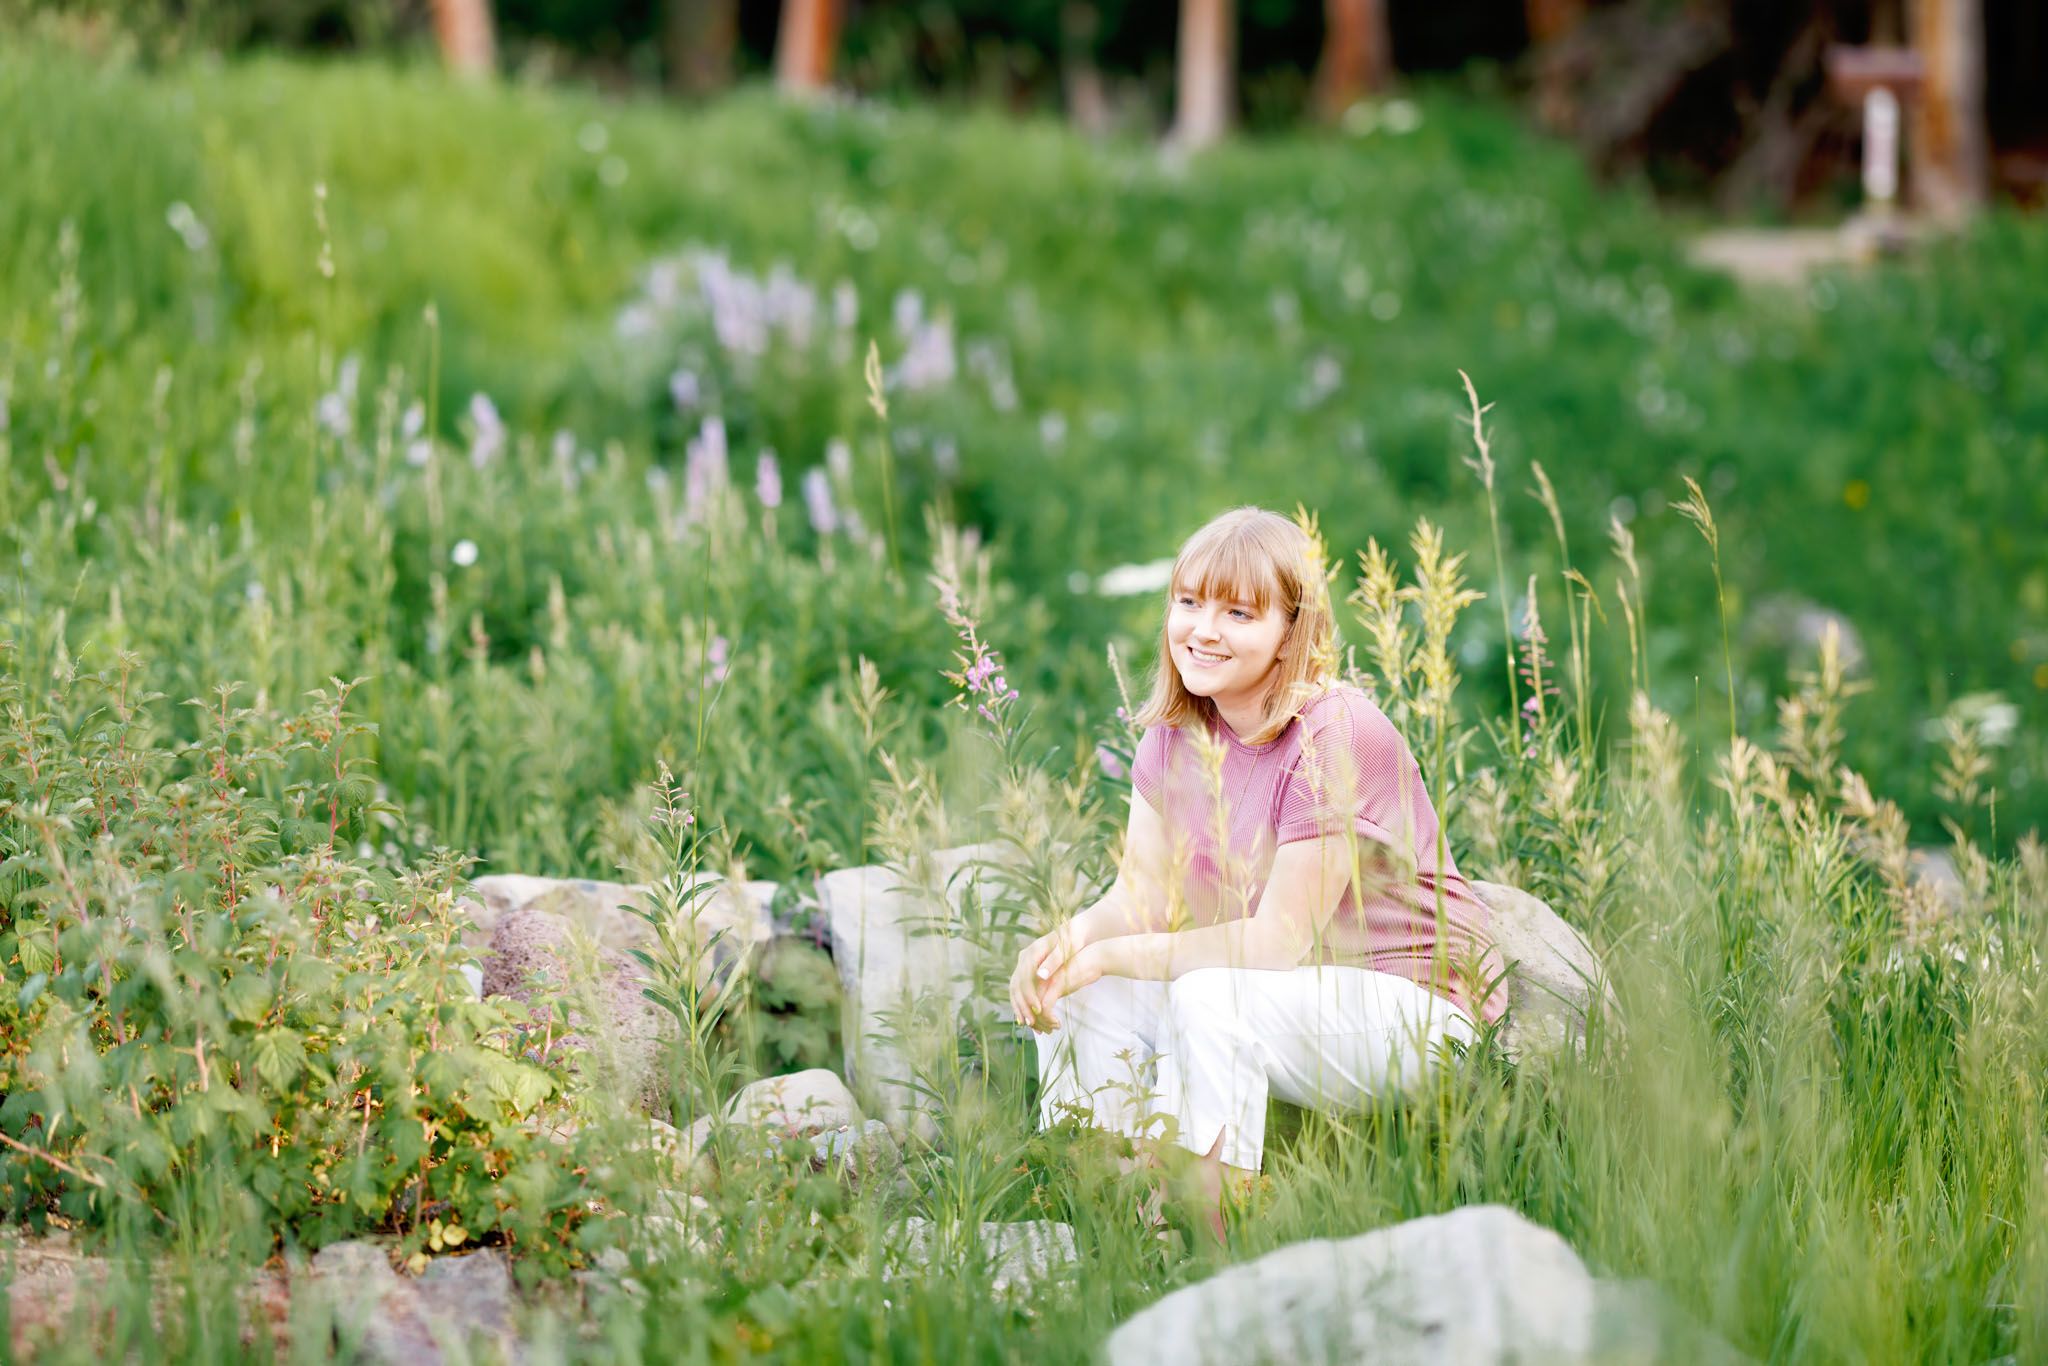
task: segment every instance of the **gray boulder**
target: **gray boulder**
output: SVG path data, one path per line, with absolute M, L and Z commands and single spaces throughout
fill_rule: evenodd
M 891 868 L 872 866 L 835 870 L 819 880 L 820 898 L 828 918 L 835 966 L 842 984 L 847 1075 L 897 1138 L 929 1125 L 922 1098 L 911 1083 L 920 1071 L 919 1038 L 950 1041 L 958 1010 L 971 994 L 1003 978 L 990 954 L 963 935 L 962 909 L 967 896 L 992 894 L 995 889 L 983 861 L 993 856 L 993 846 L 975 845 L 937 851 L 912 881 Z M 991 1010 L 995 1007 L 993 988 L 982 993 Z
M 1055 1221 L 1035 1220 L 1014 1222 L 984 1222 L 979 1225 L 977 1246 L 990 1274 L 990 1289 L 999 1295 L 1022 1292 L 1038 1281 L 1065 1275 L 1079 1263 L 1072 1226 Z M 951 1240 L 942 1225 L 913 1215 L 897 1226 L 885 1248 L 884 1277 L 925 1274 L 934 1260 L 954 1265 L 965 1248 L 948 1248 L 948 1241 L 958 1241 L 960 1230 L 953 1231 Z
M 1584 1042 L 1588 1014 L 1596 997 L 1602 1001 L 1603 1019 L 1611 1024 L 1615 1021 L 1613 992 L 1602 967 L 1585 938 L 1536 897 L 1508 885 L 1474 881 L 1471 886 L 1491 912 L 1491 930 L 1507 970 L 1508 1013 L 1501 1038 L 1509 1053 L 1518 1057 L 1555 1054 Z
M 746 1087 L 729 1102 L 724 1121 L 746 1131 L 740 1142 L 762 1152 L 777 1150 L 789 1139 L 809 1139 L 814 1167 L 861 1180 L 872 1172 L 892 1170 L 900 1165 L 901 1155 L 885 1124 L 864 1117 L 850 1090 L 836 1074 L 822 1068 L 769 1078 Z M 710 1176 L 709 1147 L 715 1117 L 701 1116 L 677 1141 L 676 1153 L 691 1178 L 701 1180 Z
M 813 1069 L 769 1078 L 742 1089 L 729 1105 L 728 1116 L 734 1123 L 771 1130 L 785 1136 L 807 1136 L 862 1126 L 865 1120 L 853 1095 L 838 1075 L 826 1069 Z
M 325 1321 L 343 1344 L 354 1343 L 356 1359 L 378 1366 L 436 1366 L 445 1361 L 520 1360 L 522 1353 L 514 1332 L 515 1303 L 509 1266 L 503 1252 L 491 1249 L 433 1259 L 418 1278 L 398 1275 L 381 1246 L 358 1240 L 324 1246 L 313 1258 L 294 1289 L 294 1299 L 310 1305 L 314 1323 Z
M 593 1080 L 646 1101 L 652 1099 L 662 1044 L 673 1021 L 643 995 L 645 971 L 622 951 L 593 946 L 567 918 L 536 909 L 520 909 L 497 921 L 483 965 L 483 996 L 508 998 L 546 1011 L 549 997 L 559 998 L 565 1011 L 549 1021 L 554 1032 L 548 1049 L 566 1049 L 595 1063 Z
M 1477 1206 L 1410 1221 L 1346 1240 L 1316 1240 L 1294 1244 L 1170 1294 L 1125 1322 L 1108 1339 L 1105 1356 L 1111 1366 L 1240 1366 L 1280 1361 L 1310 1366 L 1373 1362 L 1374 1366 L 1480 1366 L 1586 1362 L 1596 1342 L 1597 1298 L 1593 1279 L 1565 1240 L 1503 1206 Z

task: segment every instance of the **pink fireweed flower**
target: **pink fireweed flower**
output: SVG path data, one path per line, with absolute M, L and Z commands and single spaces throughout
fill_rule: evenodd
M 1120 780 L 1128 776 L 1128 770 L 1120 758 L 1104 745 L 1098 745 L 1095 752 L 1098 765 L 1105 775 L 1114 780 Z
M 832 496 L 829 477 L 823 468 L 814 466 L 805 472 L 802 482 L 802 492 L 810 524 L 820 537 L 832 535 L 839 528 L 839 520 Z
M 765 509 L 773 510 L 779 508 L 783 500 L 783 485 L 776 452 L 772 448 L 762 450 L 757 461 L 755 488 L 757 498 Z
M 473 394 L 468 406 L 468 412 L 474 428 L 469 455 L 472 466 L 480 469 L 491 463 L 502 452 L 506 438 L 506 428 L 492 400 L 485 394 L 478 392 Z

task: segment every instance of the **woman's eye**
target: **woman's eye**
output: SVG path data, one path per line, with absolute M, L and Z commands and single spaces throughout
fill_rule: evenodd
M 1236 608 L 1231 610 L 1233 616 L 1246 620 L 1250 620 L 1250 614 L 1244 609 Z

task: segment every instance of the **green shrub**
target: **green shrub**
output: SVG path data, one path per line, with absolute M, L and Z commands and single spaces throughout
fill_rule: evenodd
M 536 1118 L 562 1095 L 560 1072 L 521 1057 L 529 1042 L 518 1008 L 479 999 L 459 971 L 453 894 L 461 860 L 445 855 L 404 874 L 356 865 L 347 853 L 378 812 L 358 771 L 364 727 L 346 713 L 348 687 L 326 689 L 295 715 L 242 706 L 232 687 L 195 701 L 208 733 L 202 744 L 169 741 L 133 656 L 105 672 L 63 671 L 47 688 L 26 686 L 11 649 L 0 692 L 7 733 L 0 743 L 0 957 L 9 967 L 0 997 L 0 1129 L 9 1139 L 0 1181 L 8 1217 L 41 1225 L 51 1214 L 133 1235 L 256 1240 L 259 1259 L 273 1236 L 311 1248 L 371 1228 L 395 1229 L 411 1248 L 490 1238 L 559 1266 L 570 1256 L 590 1191 L 568 1151 L 538 1135 Z

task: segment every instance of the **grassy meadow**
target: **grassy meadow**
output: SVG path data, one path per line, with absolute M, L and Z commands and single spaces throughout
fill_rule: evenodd
M 0 697 L 0 1195 L 11 1220 L 177 1267 L 182 1309 L 158 1321 L 138 1280 L 44 1359 L 269 1357 L 233 1292 L 245 1264 L 374 1231 L 409 1255 L 498 1242 L 533 1291 L 535 1352 L 559 1360 L 1085 1361 L 1122 1317 L 1229 1259 L 1486 1200 L 1556 1228 L 1600 1274 L 1644 1278 L 1758 1361 L 1977 1363 L 2042 1355 L 2045 1025 L 2048 853 L 2026 832 L 2048 814 L 2048 352 L 2048 231 L 2002 214 L 1902 265 L 1758 296 L 1684 266 L 1672 223 L 1490 107 L 1444 92 L 1381 106 L 1364 134 L 1248 141 L 1188 163 L 965 109 L 785 108 L 751 94 L 696 112 L 550 89 L 459 89 L 430 71 L 259 60 L 141 69 L 21 42 L 0 59 L 0 496 L 8 568 Z M 493 871 L 657 878 L 705 867 L 786 881 L 984 838 L 1106 878 L 1123 800 L 1115 659 L 1141 685 L 1159 604 L 1108 590 L 1222 506 L 1307 506 L 1336 557 L 1354 663 L 1425 754 L 1464 870 L 1538 892 L 1602 951 L 1621 1003 L 1579 1059 L 1515 1065 L 1484 1044 L 1425 1095 L 1337 1119 L 1291 1116 L 1226 1251 L 1156 1243 L 1131 1214 L 1139 1195 L 1084 1135 L 1030 1131 L 1028 1042 L 991 1016 L 929 1041 L 941 1132 L 908 1153 L 905 1182 L 842 1185 L 727 1133 L 688 1251 L 652 1260 L 634 1222 L 680 1182 L 599 1091 L 576 1083 L 522 1008 L 465 994 L 454 939 L 461 878 Z M 760 1071 L 833 1061 L 834 988 L 817 955 L 714 1000 L 679 953 L 662 965 L 680 1020 L 660 1110 L 686 1121 Z M 993 1296 L 971 1240 L 943 1243 L 941 1276 L 884 1275 L 887 1232 L 913 1213 L 950 1229 L 1041 1216 L 1075 1225 L 1079 1273 L 1016 1301 Z M 968 620 L 1022 695 L 990 717 L 955 702 Z M 977 929 L 995 946 L 1070 905 L 1026 890 Z M 1451 577 L 1410 535 L 1426 517 L 1487 599 L 1457 615 Z M 619 1248 L 635 1287 L 582 1300 L 573 1278 Z M 1945 894 L 1914 876 L 1916 846 L 1947 849 L 1958 875 Z M 1852 628 L 1839 649 L 1810 638 L 1821 608 Z M 1492 405 L 1478 444 L 1460 368 Z M 1383 575 L 1355 560 L 1372 537 L 1399 563 Z M 952 620 L 927 579 L 936 566 L 959 590 Z M 293 1358 L 350 1353 L 305 1333 Z

